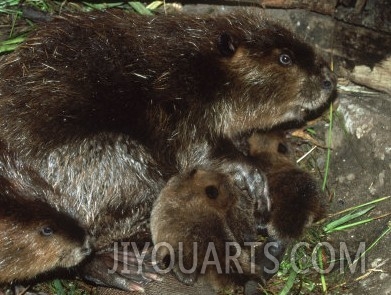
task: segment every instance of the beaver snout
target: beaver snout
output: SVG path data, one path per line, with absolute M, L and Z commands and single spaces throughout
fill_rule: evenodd
M 88 235 L 86 239 L 87 240 L 85 240 L 83 245 L 80 249 L 80 254 L 83 256 L 89 256 L 92 252 L 91 238 Z
M 322 89 L 328 91 L 333 91 L 336 87 L 336 80 L 337 82 L 336 75 L 326 66 L 325 65 L 322 69 L 322 78 L 323 76 L 322 85 Z

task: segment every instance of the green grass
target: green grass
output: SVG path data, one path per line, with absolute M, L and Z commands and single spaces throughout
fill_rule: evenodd
M 332 135 L 333 117 L 333 106 L 334 105 L 330 104 L 329 115 L 329 126 L 327 142 L 327 149 L 326 166 L 323 181 L 322 185 L 322 189 L 324 192 L 326 188 L 329 171 L 331 156 Z
M 0 42 L 0 53 L 4 53 L 11 52 L 17 48 L 25 39 L 25 35 L 21 35 L 16 37 L 7 39 L 7 40 Z
M 314 265 L 310 261 L 312 257 L 316 259 L 318 267 L 322 270 L 327 269 L 326 265 L 340 262 L 331 259 L 323 248 L 317 246 L 319 243 L 326 242 L 332 238 L 334 233 L 350 229 L 378 219 L 388 217 L 391 213 L 380 216 L 369 217 L 369 215 L 379 203 L 391 200 L 391 196 L 387 196 L 362 204 L 355 206 L 331 215 L 313 228 L 309 230 L 303 241 L 305 242 L 308 247 L 301 247 L 296 253 L 293 260 L 291 255 L 292 249 L 288 250 L 281 264 L 279 272 L 272 280 L 280 289 L 279 295 L 293 294 L 327 294 L 328 290 L 333 287 L 333 292 L 339 292 L 334 287 L 339 283 L 341 279 L 348 279 L 332 273 L 319 273 L 315 271 Z M 356 264 L 366 254 L 378 244 L 381 239 L 391 232 L 391 222 L 387 229 L 382 232 L 370 245 L 363 253 L 352 262 L 352 265 Z M 274 290 L 265 290 L 271 294 L 276 294 Z M 296 271 L 292 265 L 297 267 Z M 336 218 L 339 214 L 340 217 Z
M 329 294 L 331 289 L 334 295 L 339 292 L 338 287 L 346 285 L 347 277 L 330 273 L 317 273 L 311 263 L 308 263 L 308 257 L 312 256 L 316 259 L 319 269 L 327 269 L 326 266 L 333 262 L 324 249 L 315 247 L 320 243 L 332 240 L 335 233 L 353 229 L 381 218 L 388 217 L 391 213 L 388 213 L 381 216 L 371 216 L 371 213 L 380 202 L 389 201 L 391 197 L 387 196 L 365 203 L 357 205 L 331 215 L 309 231 L 304 240 L 308 244 L 308 248 L 302 248 L 293 262 L 290 253 L 292 249 L 288 251 L 281 265 L 279 273 L 273 280 L 271 288 L 266 290 L 266 294 L 277 294 L 281 295 L 290 294 Z M 329 122 L 326 143 L 326 149 L 312 147 L 308 147 L 307 152 L 303 151 L 304 156 L 300 158 L 304 163 L 299 163 L 304 170 L 311 171 L 319 170 L 322 180 L 322 190 L 325 192 L 328 186 L 328 181 L 332 149 L 332 132 L 334 116 L 333 106 L 330 105 L 327 121 Z M 356 264 L 365 254 L 376 246 L 385 236 L 391 232 L 391 223 L 361 255 L 354 260 L 352 265 Z M 325 157 L 325 167 L 321 171 L 317 166 L 316 159 L 323 154 Z M 315 128 L 307 127 L 306 132 L 312 136 L 318 135 Z M 293 269 L 293 264 L 299 267 L 299 271 Z M 277 292 L 273 287 L 278 285 Z M 302 146 L 299 150 L 303 150 Z M 313 251 L 317 249 L 315 253 Z

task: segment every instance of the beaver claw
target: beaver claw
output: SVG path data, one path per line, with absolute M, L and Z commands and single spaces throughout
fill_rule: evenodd
M 115 248 L 96 254 L 92 260 L 85 265 L 82 270 L 82 274 L 84 278 L 98 285 L 116 288 L 127 291 L 144 291 L 144 286 L 151 281 L 160 280 L 160 277 L 156 274 L 149 249 L 143 251 L 137 255 L 131 251 L 127 251 L 119 250 L 118 247 L 113 247 Z

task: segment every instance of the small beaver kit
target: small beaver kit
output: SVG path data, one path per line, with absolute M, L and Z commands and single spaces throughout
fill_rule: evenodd
M 169 245 L 159 252 L 161 260 L 171 255 L 175 262 L 171 268 L 179 280 L 187 284 L 194 283 L 203 266 L 205 254 L 208 246 L 213 246 L 218 254 L 217 265 L 224 266 L 232 255 L 226 252 L 227 242 L 235 242 L 241 249 L 242 256 L 236 257 L 243 272 L 242 279 L 234 282 L 243 284 L 254 278 L 260 283 L 264 283 L 275 272 L 266 272 L 265 269 L 273 269 L 277 260 L 271 261 L 260 255 L 268 243 L 274 243 L 267 246 L 270 254 L 281 260 L 287 245 L 303 233 L 305 226 L 323 217 L 325 209 L 325 201 L 317 183 L 308 173 L 302 170 L 295 164 L 290 146 L 283 132 L 255 132 L 245 139 L 245 143 L 240 145 L 243 152 L 253 159 L 252 161 L 266 176 L 268 194 L 270 203 L 266 205 L 268 209 L 259 214 L 254 208 L 254 199 L 248 199 L 241 189 L 235 185 L 231 176 L 213 171 L 194 170 L 171 178 L 155 202 L 151 217 L 151 231 L 155 246 L 163 242 Z M 234 281 L 235 275 L 228 277 L 222 271 L 218 273 L 214 264 L 215 270 L 207 272 L 203 271 L 210 283 L 217 289 L 228 285 Z M 253 257 L 256 267 L 250 272 L 249 250 L 243 247 L 243 242 L 256 242 L 255 228 L 257 232 L 269 238 L 261 246 Z M 250 283 L 246 288 L 247 293 L 251 287 Z M 252 294 L 258 294 L 255 290 Z
M 60 268 L 69 268 L 77 265 L 91 253 L 91 248 L 89 238 L 85 230 L 74 220 L 67 215 L 58 211 L 40 199 L 40 195 L 51 195 L 55 194 L 45 182 L 33 171 L 20 165 L 10 156 L 0 155 L 0 249 L 0 284 L 15 281 L 25 281 L 47 272 Z
M 245 247 L 245 242 L 254 242 L 256 238 L 256 223 L 254 219 L 254 201 L 246 197 L 241 189 L 236 186 L 232 178 L 224 174 L 213 171 L 196 169 L 173 177 L 169 181 L 156 201 L 151 216 L 151 230 L 153 241 L 158 252 L 158 257 L 163 261 L 168 260 L 174 273 L 178 279 L 186 284 L 193 284 L 200 273 L 206 276 L 211 284 L 217 289 L 225 287 L 237 277 L 238 284 L 240 275 L 242 280 L 247 276 L 247 280 L 260 274 L 251 260 L 249 246 Z M 214 261 L 207 265 L 206 261 Z M 161 247 L 160 243 L 167 243 Z
M 24 162 L 39 171 L 39 175 L 65 197 L 42 196 L 43 201 L 74 218 L 87 228 L 95 240 L 94 245 L 97 249 L 105 249 L 118 240 L 150 240 L 148 225 L 152 205 L 169 178 L 195 167 L 214 166 L 213 170 L 229 174 L 241 188 L 257 203 L 254 210 L 265 211 L 269 201 L 263 175 L 249 157 L 244 156 L 235 145 L 235 140 L 253 129 L 267 130 L 288 123 L 301 124 L 325 109 L 332 100 L 335 89 L 335 77 L 321 58 L 307 45 L 283 28 L 254 14 L 241 11 L 231 14 L 215 16 L 173 15 L 163 16 L 142 16 L 116 11 L 107 11 L 58 16 L 43 24 L 27 38 L 26 42 L 14 52 L 0 58 L 0 137 L 8 146 L 17 151 Z M 125 289 L 132 289 L 132 285 L 117 272 L 109 276 L 99 260 L 104 256 L 96 255 L 85 271 L 86 276 L 96 282 Z
M 299 168 L 296 164 L 287 140 L 282 132 L 274 132 L 270 133 L 254 132 L 248 139 L 248 152 L 249 156 L 254 158 L 254 163 L 257 163 L 260 170 L 264 172 L 267 180 L 271 207 L 269 211 L 261 217 L 263 221 L 258 224 L 267 230 L 267 234 L 279 240 L 287 241 L 299 238 L 302 234 L 305 227 L 324 217 L 326 205 L 325 196 L 322 192 L 318 183 L 309 173 Z

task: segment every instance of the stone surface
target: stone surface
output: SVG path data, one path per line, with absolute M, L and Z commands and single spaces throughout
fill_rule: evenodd
M 332 144 L 333 150 L 330 171 L 329 186 L 335 193 L 334 199 L 331 205 L 331 211 L 335 212 L 374 200 L 381 197 L 391 195 L 391 96 L 386 94 L 378 93 L 362 87 L 352 86 L 354 87 L 340 87 L 339 92 L 340 103 L 336 113 L 336 117 L 332 131 Z M 349 288 L 352 294 L 391 294 L 391 261 L 390 256 L 391 233 L 388 233 L 366 255 L 366 269 L 364 274 L 358 272 L 353 274 L 349 280 Z M 356 227 L 351 230 L 333 235 L 333 239 L 347 242 L 351 251 L 355 253 L 360 242 L 365 242 L 366 249 L 391 225 L 390 216 Z M 376 206 L 369 216 L 381 216 L 391 212 L 391 198 Z

